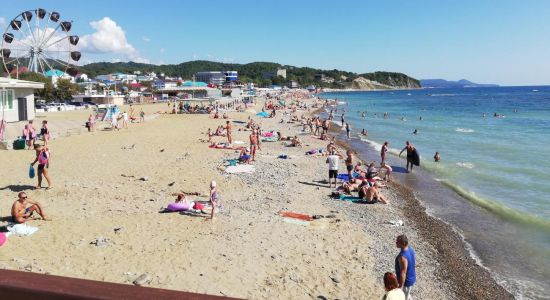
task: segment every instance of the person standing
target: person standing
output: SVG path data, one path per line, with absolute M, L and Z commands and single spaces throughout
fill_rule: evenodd
M 381 164 L 383 164 L 385 163 L 386 155 L 388 151 L 389 142 L 387 141 L 386 140 L 381 148 L 381 153 L 380 151 L 381 159 Z
M 146 122 L 145 121 L 145 113 L 142 108 L 140 111 L 140 123 Z
M 411 294 L 412 289 L 416 281 L 415 262 L 415 253 L 413 248 L 409 244 L 407 236 L 403 234 L 404 235 L 399 235 L 396 239 L 396 247 L 400 249 L 399 253 L 395 259 L 395 268 L 399 286 L 405 294 L 405 299 L 408 300 L 412 299 Z
M 38 177 L 38 183 L 36 187 L 37 189 L 41 189 L 42 179 L 44 177 L 49 185 L 47 189 L 51 189 L 51 180 L 48 173 L 50 154 L 48 149 L 45 145 L 44 147 L 38 144 L 34 144 L 34 148 L 36 152 L 36 156 L 35 160 L 31 164 L 33 167 L 38 161 L 38 174 L 37 179 Z
M 231 146 L 232 142 L 232 126 L 230 121 L 226 121 L 226 127 L 225 127 L 227 135 L 228 142 Z
M 259 139 L 257 133 L 258 132 L 254 129 L 250 135 L 249 140 L 250 138 L 251 161 L 255 161 L 255 157 L 256 151 L 259 145 Z
M 406 141 L 406 145 L 401 151 L 399 154 L 399 158 L 406 149 L 407 155 L 407 162 L 406 167 L 408 173 L 409 171 L 409 164 L 410 166 L 410 171 L 411 173 L 413 169 L 413 165 L 418 165 L 419 163 L 419 158 L 415 148 L 409 141 Z
M 123 122 L 122 127 L 126 129 L 128 129 L 128 114 L 125 110 L 122 114 L 122 120 Z
M 353 159 L 353 155 L 351 150 L 348 150 L 346 151 L 347 157 L 345 160 L 346 168 L 349 180 L 350 182 L 353 177 L 352 175 L 354 167 Z
M 327 158 L 326 163 L 330 164 L 329 165 L 329 189 L 330 187 L 331 189 L 332 185 L 331 179 L 334 179 L 334 188 L 338 187 L 337 186 L 337 182 L 339 159 L 343 157 L 339 154 L 333 149 L 331 149 L 330 154 Z
M 349 139 L 351 138 L 350 133 L 351 135 L 351 127 L 349 123 L 347 121 L 346 126 L 346 130 L 348 140 Z
M 42 126 L 40 132 L 42 139 L 44 143 L 44 146 L 47 146 L 48 142 L 50 138 L 50 132 L 48 126 L 48 122 L 47 120 L 43 120 L 42 122 Z
M 341 122 L 343 128 L 345 124 L 345 113 L 346 112 L 342 113 L 341 118 Z
M 405 295 L 402 289 L 399 288 L 399 284 L 397 278 L 397 277 L 394 273 L 390 272 L 386 272 L 384 275 L 383 280 L 386 293 L 383 297 L 382 300 L 406 300 Z

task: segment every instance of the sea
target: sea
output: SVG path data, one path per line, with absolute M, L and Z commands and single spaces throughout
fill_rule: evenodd
M 380 161 L 379 150 L 384 141 L 390 142 L 390 162 L 399 180 L 415 190 L 416 197 L 426 206 L 428 213 L 450 224 L 462 235 L 471 254 L 480 264 L 487 268 L 496 280 L 519 299 L 549 299 L 550 289 L 550 196 L 550 86 L 518 87 L 450 88 L 356 92 L 336 92 L 319 94 L 321 98 L 337 100 L 338 105 L 330 108 L 336 110 L 334 120 L 339 123 L 343 112 L 353 131 L 350 142 L 368 160 Z M 405 172 L 405 161 L 397 156 L 409 140 L 420 153 L 421 163 L 410 175 Z M 434 152 L 440 152 L 441 162 L 434 162 Z M 367 136 L 359 134 L 363 129 L 367 131 Z

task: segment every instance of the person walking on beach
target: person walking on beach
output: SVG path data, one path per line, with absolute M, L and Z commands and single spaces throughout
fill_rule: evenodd
M 331 188 L 332 186 L 331 178 L 332 180 L 333 178 L 335 190 L 337 186 L 337 182 L 339 159 L 343 157 L 339 154 L 333 149 L 332 148 L 330 154 L 327 158 L 326 163 L 328 163 L 329 167 L 329 188 Z
M 389 142 L 387 141 L 386 140 L 381 148 L 381 153 L 380 151 L 381 159 L 381 164 L 385 163 L 386 155 L 388 151 Z
M 16 223 L 21 224 L 33 219 L 35 218 L 31 218 L 34 212 L 37 212 L 43 220 L 47 221 L 51 220 L 45 216 L 44 211 L 41 205 L 37 202 L 28 199 L 26 192 L 20 192 L 18 195 L 18 200 L 15 201 L 12 206 L 11 213 L 12 222 Z
M 395 268 L 397 277 L 399 284 L 399 288 L 401 288 L 405 294 L 405 299 L 408 300 L 412 299 L 411 292 L 416 280 L 415 265 L 415 253 L 413 248 L 409 246 L 409 242 L 407 236 L 403 234 L 404 235 L 399 235 L 396 239 L 396 247 L 400 249 L 400 251 L 395 260 Z
M 405 295 L 402 289 L 399 288 L 399 284 L 397 278 L 397 277 L 394 273 L 390 272 L 386 272 L 384 275 L 383 280 L 386 293 L 383 297 L 382 300 L 406 300 Z
M 342 113 L 341 118 L 341 122 L 343 128 L 345 124 L 345 113 L 346 112 Z
M 36 152 L 36 156 L 35 160 L 31 164 L 33 167 L 38 161 L 38 183 L 36 187 L 37 189 L 41 189 L 42 178 L 45 177 L 48 184 L 48 189 L 51 189 L 51 180 L 48 173 L 50 154 L 48 149 L 45 145 L 44 147 L 38 144 L 34 144 L 34 148 Z
M 346 130 L 348 140 L 349 139 L 351 138 L 350 134 L 351 136 L 351 127 L 349 123 L 347 121 L 346 126 Z
M 231 146 L 232 142 L 232 131 L 231 133 L 232 126 L 230 121 L 226 121 L 226 127 L 225 127 L 227 134 L 228 142 Z

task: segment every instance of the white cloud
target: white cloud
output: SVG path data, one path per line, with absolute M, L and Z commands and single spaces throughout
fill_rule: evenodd
M 159 51 L 161 52 L 159 53 L 164 53 L 165 51 L 164 47 L 163 49 L 162 47 Z
M 128 41 L 126 37 L 126 32 L 113 20 L 108 17 L 104 17 L 103 19 L 90 22 L 90 26 L 96 31 L 91 34 L 82 36 L 79 43 L 79 47 L 83 53 L 87 52 L 99 54 L 109 54 L 123 57 L 125 59 L 137 62 L 148 63 L 148 59 L 141 57 L 139 51 L 132 45 Z
M 148 43 L 152 41 L 151 40 L 150 38 L 146 36 L 142 36 L 142 40 Z

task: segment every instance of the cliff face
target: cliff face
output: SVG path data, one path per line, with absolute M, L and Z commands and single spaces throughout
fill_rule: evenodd
M 363 74 L 362 75 L 354 79 L 346 88 L 355 89 L 367 90 L 380 89 L 403 89 L 420 88 L 419 82 L 415 79 L 408 76 L 404 74 L 399 73 L 379 72 Z

